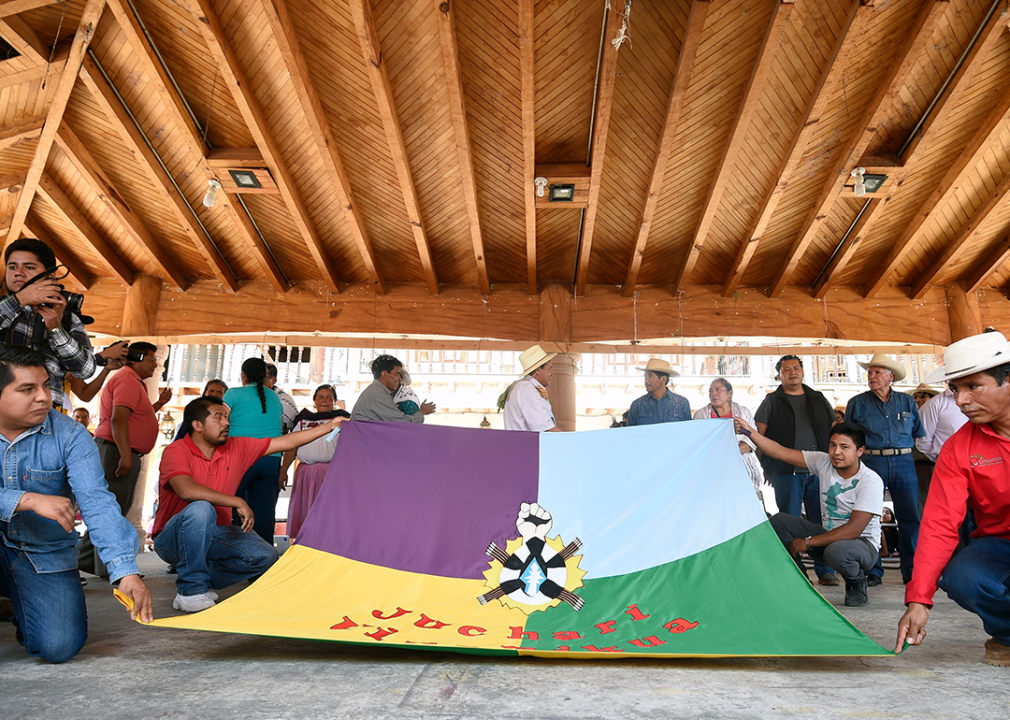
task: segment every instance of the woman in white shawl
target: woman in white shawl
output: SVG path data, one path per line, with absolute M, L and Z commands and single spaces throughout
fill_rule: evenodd
M 718 378 L 712 381 L 709 392 L 710 403 L 694 413 L 693 419 L 724 419 L 739 418 L 753 427 L 749 419 L 753 417 L 750 410 L 732 401 L 733 392 L 731 384 L 723 378 Z M 756 492 L 764 481 L 762 468 L 758 459 L 755 454 L 756 447 L 750 438 L 737 434 L 736 436 L 744 464 Z

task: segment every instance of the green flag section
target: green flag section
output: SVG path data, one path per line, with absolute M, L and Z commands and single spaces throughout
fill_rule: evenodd
M 843 616 L 803 577 L 780 543 L 769 522 L 708 550 L 658 567 L 621 576 L 585 580 L 579 594 L 586 602 L 581 612 L 563 604 L 548 612 L 530 614 L 520 649 L 522 654 L 583 654 L 594 657 L 622 654 L 661 656 L 845 656 L 894 655 L 864 635 Z

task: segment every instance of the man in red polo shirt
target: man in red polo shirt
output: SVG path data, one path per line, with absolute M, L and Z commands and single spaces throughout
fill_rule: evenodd
M 946 380 L 957 404 L 970 421 L 947 440 L 938 457 L 921 524 L 915 566 L 905 594 L 907 610 L 899 622 L 896 653 L 906 644 L 918 645 L 923 641 L 934 592 L 940 587 L 962 608 L 979 616 L 990 638 L 986 643 L 985 664 L 1010 668 L 1010 344 L 1000 332 L 988 332 L 953 343 L 944 353 L 945 365 L 926 377 L 927 384 Z M 968 508 L 972 508 L 977 526 L 967 547 L 952 557 L 959 540 L 958 532 Z
M 185 612 L 197 612 L 213 606 L 218 598 L 214 591 L 242 580 L 259 577 L 279 558 L 276 549 L 253 531 L 254 515 L 247 503 L 235 493 L 245 472 L 262 456 L 295 449 L 329 433 L 346 419 L 337 418 L 314 428 L 274 438 L 228 438 L 230 408 L 220 398 L 205 396 L 189 402 L 184 412 L 183 424 L 187 434 L 164 449 L 160 468 L 159 501 L 153 531 L 155 552 L 165 561 L 177 567 L 177 593 L 172 607 Z M 241 527 L 232 525 L 233 509 L 241 520 Z
M 153 376 L 159 367 L 156 345 L 139 341 L 130 346 L 123 368 L 117 371 L 108 381 L 102 393 L 99 406 L 99 419 L 94 435 L 106 481 L 116 498 L 123 515 L 127 514 L 133 502 L 144 455 L 150 453 L 155 445 L 159 429 L 156 414 L 171 397 L 171 391 L 167 388 L 163 389 L 157 403 L 151 403 L 145 381 Z M 104 567 L 97 563 L 89 535 L 86 533 L 79 544 L 78 568 L 85 572 L 104 575 Z

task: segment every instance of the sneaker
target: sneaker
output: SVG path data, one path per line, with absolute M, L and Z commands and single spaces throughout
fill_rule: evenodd
M 216 601 L 209 592 L 203 593 L 191 596 L 184 596 L 178 593 L 173 602 L 174 609 L 189 613 L 196 613 L 210 608 L 214 606 Z
M 219 598 L 218 594 L 213 590 L 209 590 L 206 594 L 207 595 L 216 603 L 218 602 Z
M 825 586 L 838 586 L 840 582 L 836 574 L 831 573 L 820 576 L 818 579 L 818 584 Z
M 983 660 L 985 664 L 998 667 L 1010 667 L 1010 647 L 999 642 L 991 637 L 985 644 L 986 651 Z
M 868 605 L 868 597 L 867 593 L 868 577 L 865 577 L 859 580 L 851 581 L 847 580 L 844 604 L 850 607 L 858 607 Z
M 865 579 L 866 579 L 866 584 L 870 587 L 874 587 L 882 585 L 882 578 L 878 577 L 874 575 L 867 575 Z
M 169 574 L 177 574 L 176 564 L 168 564 L 166 568 L 166 573 Z

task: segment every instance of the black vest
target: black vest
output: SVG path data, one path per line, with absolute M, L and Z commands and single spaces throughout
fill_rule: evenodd
M 793 448 L 795 443 L 795 427 L 796 419 L 792 406 L 787 399 L 782 385 L 768 395 L 764 401 L 767 405 L 766 421 L 768 425 L 765 436 L 788 448 Z M 827 452 L 830 440 L 830 430 L 835 419 L 834 411 L 823 394 L 803 384 L 802 387 L 806 398 L 807 420 L 813 431 L 818 451 Z M 791 474 L 798 469 L 791 464 L 762 455 L 761 462 L 766 473 L 777 474 Z

